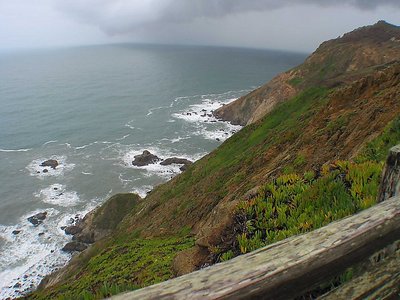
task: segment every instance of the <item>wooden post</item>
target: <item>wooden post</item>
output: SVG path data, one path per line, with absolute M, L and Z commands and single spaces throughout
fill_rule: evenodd
M 396 145 L 390 149 L 389 153 L 383 173 L 378 198 L 378 202 L 381 202 L 385 200 L 394 196 L 399 195 L 400 189 L 400 145 Z

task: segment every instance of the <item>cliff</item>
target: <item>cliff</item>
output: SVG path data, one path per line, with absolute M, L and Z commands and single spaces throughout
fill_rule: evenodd
M 303 65 L 277 77 L 266 87 L 254 91 L 251 95 L 259 95 L 260 103 L 264 102 L 263 92 L 276 95 L 276 104 L 261 106 L 253 105 L 250 97 L 239 99 L 232 107 L 242 105 L 251 123 L 225 142 L 217 149 L 187 168 L 185 172 L 155 189 L 143 200 L 136 199 L 121 222 L 113 225 L 112 233 L 75 257 L 67 267 L 44 281 L 40 290 L 29 296 L 33 299 L 53 298 L 63 294 L 66 299 L 87 296 L 100 298 L 124 290 L 147 286 L 260 247 L 296 234 L 306 232 L 375 204 L 380 173 L 389 148 L 400 142 L 400 61 L 392 61 L 400 58 L 399 28 L 380 22 L 374 25 L 362 28 L 345 35 L 341 38 L 323 43 Z
M 309 56 L 303 64 L 287 72 L 280 74 L 258 89 L 215 111 L 215 115 L 219 118 L 237 124 L 244 125 L 253 123 L 261 118 L 278 104 L 287 100 L 308 88 L 315 86 L 333 87 L 362 77 L 369 72 L 369 68 L 400 59 L 400 28 L 382 21 L 375 24 L 357 29 L 338 38 L 322 43 L 316 51 Z

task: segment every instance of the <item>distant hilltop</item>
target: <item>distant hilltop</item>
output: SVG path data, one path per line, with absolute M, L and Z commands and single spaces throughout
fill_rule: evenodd
M 267 83 L 256 90 L 217 110 L 214 114 L 219 118 L 237 124 L 244 125 L 252 123 L 258 120 L 273 109 L 276 105 L 296 95 L 300 92 L 312 86 L 319 86 L 332 87 L 347 81 L 362 77 L 368 68 L 387 63 L 400 59 L 400 27 L 388 23 L 384 21 L 380 21 L 375 24 L 359 28 L 340 37 L 322 43 L 315 52 L 310 55 L 303 64 L 277 76 Z

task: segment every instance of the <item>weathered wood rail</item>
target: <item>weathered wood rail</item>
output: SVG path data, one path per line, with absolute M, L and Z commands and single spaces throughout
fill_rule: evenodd
M 400 239 L 400 198 L 393 197 L 369 209 L 309 233 L 293 237 L 225 262 L 152 286 L 132 292 L 119 295 L 112 298 L 116 300 L 121 299 L 246 299 L 250 298 L 283 299 L 288 299 L 298 296 L 327 279 L 342 272 L 348 267 L 366 258 L 395 241 Z
M 387 162 L 378 199 L 380 203 L 357 214 L 335 222 L 312 232 L 292 237 L 231 260 L 158 284 L 112 297 L 113 300 L 154 299 L 290 299 L 300 296 L 343 272 L 349 267 L 369 260 L 372 255 L 394 248 L 395 256 L 387 260 L 384 266 L 370 270 L 358 282 L 365 281 L 364 285 L 359 284 L 357 296 L 353 285 L 336 293 L 331 293 L 330 299 L 377 298 L 373 296 L 369 297 L 365 295 L 378 295 L 379 289 L 400 289 L 400 234 L 400 199 L 398 195 L 400 188 L 400 147 L 392 147 Z M 370 276 L 380 276 L 377 281 Z M 390 295 L 391 290 L 385 291 L 385 295 Z M 373 280 L 375 284 L 369 284 Z

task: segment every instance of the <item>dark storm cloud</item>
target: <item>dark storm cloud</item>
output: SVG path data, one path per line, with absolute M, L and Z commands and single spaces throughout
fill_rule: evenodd
M 293 6 L 310 5 L 324 7 L 330 7 L 347 5 L 362 10 L 373 10 L 380 6 L 387 6 L 400 7 L 400 0 L 166 0 L 162 1 L 150 0 L 143 0 L 139 1 L 129 0 L 85 0 L 77 1 L 57 0 L 57 5 L 60 10 L 77 19 L 83 22 L 95 25 L 99 27 L 106 32 L 112 34 L 128 32 L 139 27 L 144 28 L 148 27 L 153 28 L 164 23 L 179 23 L 190 22 L 201 17 L 210 18 L 220 18 L 228 15 L 259 11 L 266 11 Z
M 167 19 L 176 21 L 180 21 L 190 19 L 194 17 L 218 17 L 234 13 L 238 13 L 252 11 L 262 11 L 275 9 L 288 6 L 310 4 L 320 6 L 330 6 L 349 5 L 360 9 L 367 10 L 375 9 L 379 6 L 390 5 L 400 7 L 400 0 L 190 0 L 172 0 L 161 16 Z

